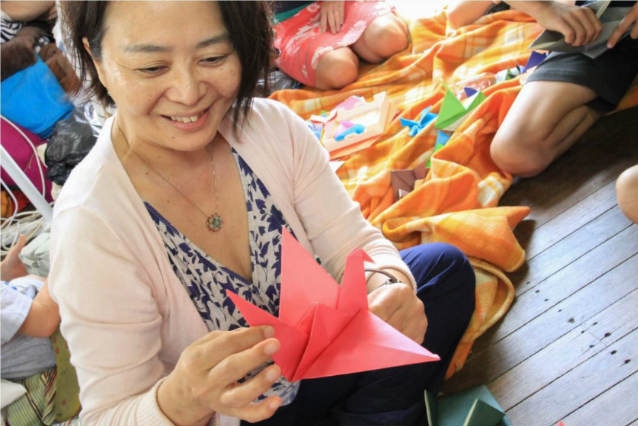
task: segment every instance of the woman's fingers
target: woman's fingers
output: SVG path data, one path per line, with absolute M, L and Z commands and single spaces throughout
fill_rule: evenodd
M 237 329 L 232 331 L 214 331 L 207 334 L 186 348 L 182 353 L 175 368 L 160 387 L 158 394 L 158 401 L 164 413 L 175 422 L 189 424 L 217 412 L 246 419 L 263 419 L 272 414 L 280 402 L 276 399 L 271 399 L 266 403 L 254 403 L 278 378 L 277 367 L 269 368 L 253 377 L 246 378 L 252 372 L 271 362 L 273 354 L 280 349 L 279 341 L 273 337 L 275 331 L 269 326 Z
M 265 368 L 253 377 L 242 382 L 236 382 L 225 391 L 220 398 L 221 403 L 231 408 L 238 409 L 242 408 L 250 404 L 257 399 L 260 395 L 264 394 L 281 375 L 281 370 L 275 363 Z

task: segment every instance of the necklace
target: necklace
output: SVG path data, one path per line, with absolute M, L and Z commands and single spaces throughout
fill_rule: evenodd
M 184 192 L 161 173 L 154 168 L 132 148 L 128 140 L 118 124 L 118 129 L 131 152 L 150 170 L 183 197 L 187 201 L 195 207 L 205 218 L 206 227 L 213 232 L 217 232 L 221 230 L 223 226 L 223 219 L 216 210 L 211 214 L 205 213 L 203 209 L 188 197 Z M 212 185 L 215 202 L 215 206 L 219 205 L 218 200 L 216 184 L 216 172 L 214 164 L 214 159 L 211 153 L 211 155 Z

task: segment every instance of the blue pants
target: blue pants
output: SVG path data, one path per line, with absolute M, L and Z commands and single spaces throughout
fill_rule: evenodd
M 424 397 L 424 390 L 438 391 L 457 344 L 465 331 L 474 309 L 475 293 L 475 274 L 465 256 L 453 246 L 441 243 L 420 245 L 401 251 L 401 256 L 410 268 L 417 282 L 417 294 L 424 304 L 429 323 L 423 346 L 442 357 L 440 361 L 302 381 L 298 395 L 291 404 L 280 408 L 273 417 L 256 424 L 266 426 L 357 425 L 361 426 L 384 425 L 426 425 Z

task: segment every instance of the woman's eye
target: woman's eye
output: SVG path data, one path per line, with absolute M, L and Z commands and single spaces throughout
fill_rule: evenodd
M 152 75 L 157 74 L 164 70 L 166 68 L 163 66 L 149 66 L 151 67 L 147 67 L 139 68 L 138 71 L 142 73 Z
M 203 62 L 207 64 L 213 64 L 213 65 L 221 63 L 227 56 L 228 55 L 224 55 L 222 56 L 217 56 L 204 58 L 202 61 Z

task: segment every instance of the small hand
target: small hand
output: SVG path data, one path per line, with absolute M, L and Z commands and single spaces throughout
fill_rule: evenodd
M 560 32 L 564 37 L 566 43 L 575 46 L 584 46 L 595 40 L 599 35 L 602 30 L 602 25 L 592 9 L 584 6 L 575 6 L 554 1 L 546 3 L 546 7 L 539 13 L 535 17 L 540 25 L 547 29 Z
M 607 45 L 608 48 L 613 48 L 617 43 L 625 32 L 631 28 L 630 37 L 634 39 L 638 39 L 638 3 L 636 3 L 627 14 L 621 21 L 618 26 L 612 34 L 608 40 Z
M 413 340 L 420 344 L 423 343 L 428 323 L 423 304 L 421 300 L 414 294 L 414 290 L 410 285 L 402 283 L 396 283 L 381 286 L 371 291 L 368 295 L 369 310 Z
M 5 258 L 0 263 L 0 277 L 5 281 L 9 281 L 15 278 L 28 275 L 28 271 L 19 256 L 26 243 L 26 239 L 24 235 L 20 235 L 15 243 L 9 250 Z
M 274 395 L 255 403 L 258 397 L 268 390 L 281 375 L 279 367 L 275 364 L 268 366 L 253 377 L 242 381 L 250 372 L 272 361 L 272 355 L 280 349 L 279 341 L 273 337 L 275 331 L 270 327 L 253 327 L 226 331 L 212 331 L 186 348 L 181 355 L 175 368 L 158 390 L 158 401 L 164 413 L 177 424 L 207 424 L 215 412 L 235 417 L 250 422 L 257 422 L 271 417 L 283 401 Z
M 321 31 L 324 32 L 329 29 L 333 34 L 337 33 L 341 30 L 344 20 L 345 14 L 344 1 L 321 1 L 320 17 Z

